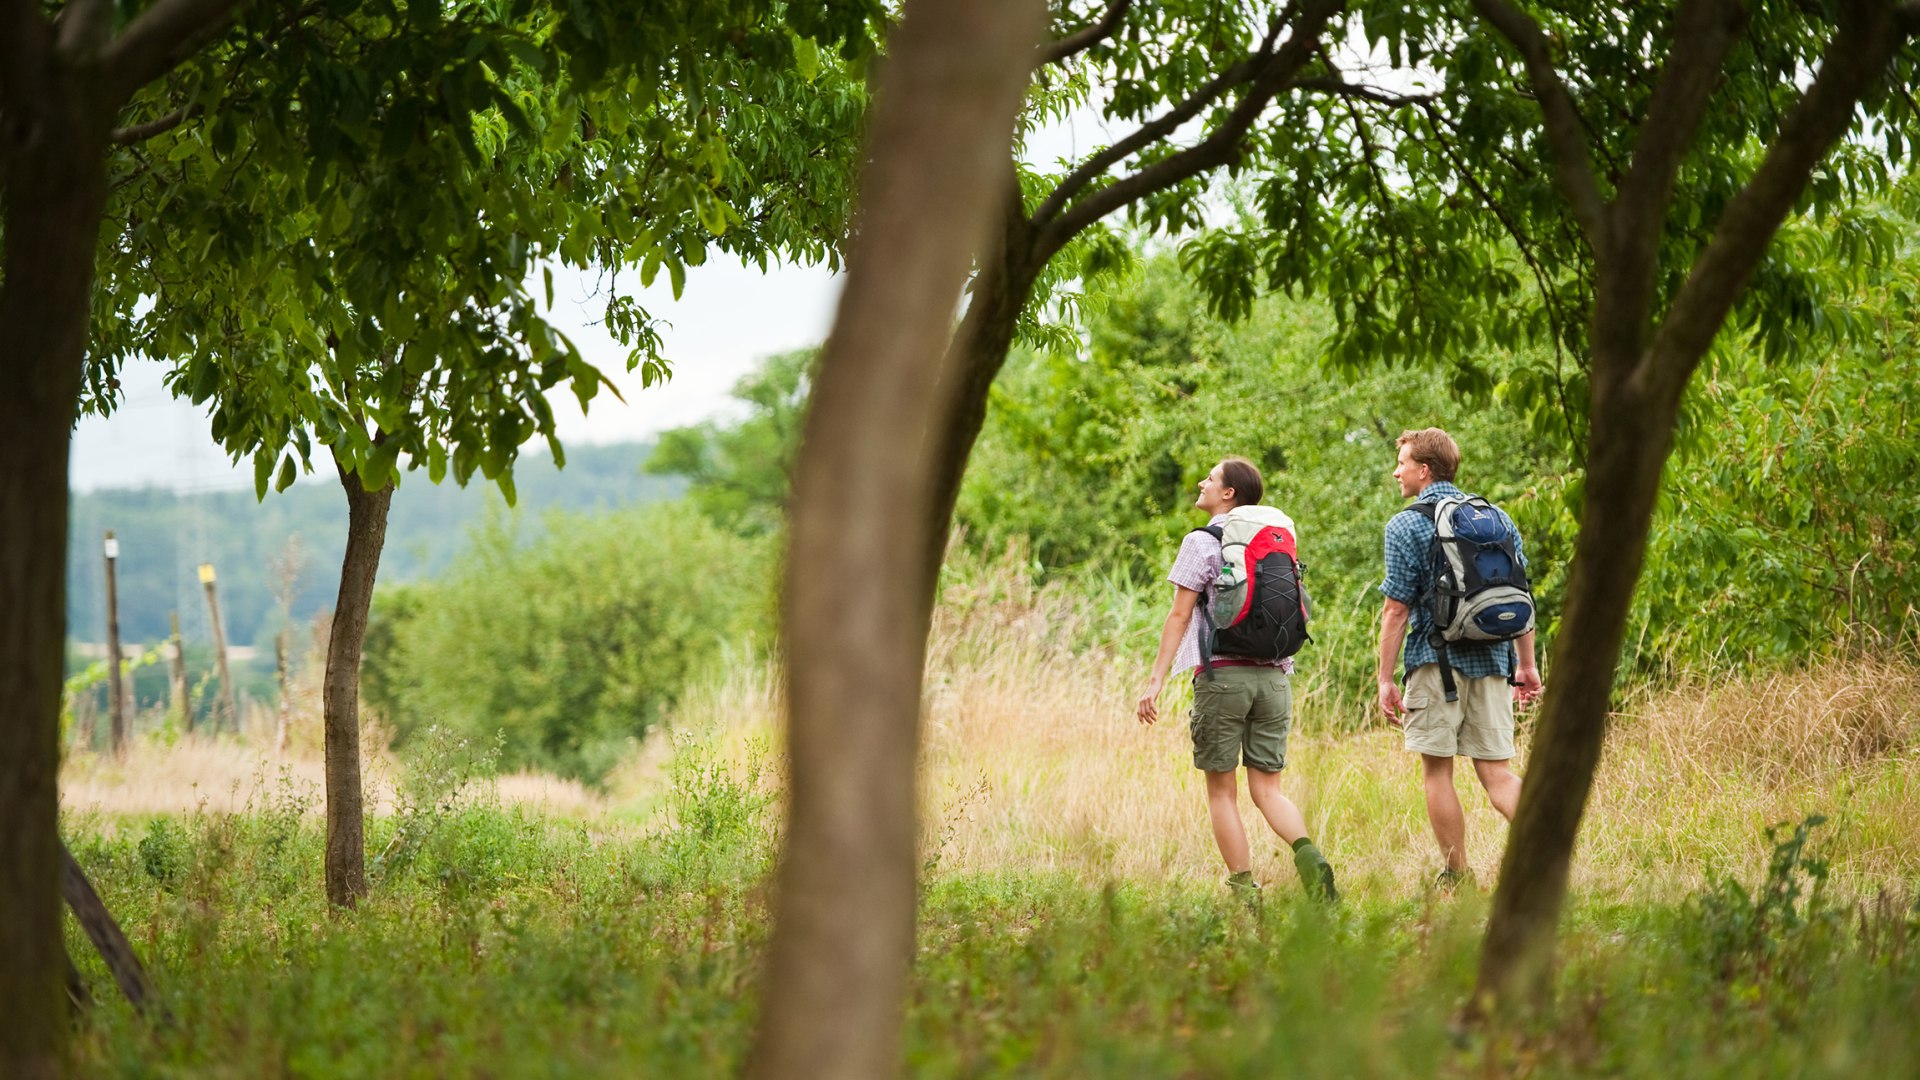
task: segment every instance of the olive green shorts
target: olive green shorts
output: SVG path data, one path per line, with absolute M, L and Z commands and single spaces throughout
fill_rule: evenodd
M 1292 717 L 1289 676 L 1277 668 L 1268 666 L 1215 667 L 1211 676 L 1196 672 L 1190 725 L 1195 768 L 1212 772 L 1229 772 L 1238 768 L 1243 757 L 1246 766 L 1274 773 L 1284 769 Z

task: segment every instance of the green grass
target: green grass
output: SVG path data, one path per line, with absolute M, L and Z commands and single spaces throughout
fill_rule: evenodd
M 1457 1040 L 1448 1023 L 1470 986 L 1486 896 L 1470 892 L 1450 900 L 1361 893 L 1330 913 L 1272 886 L 1262 911 L 1249 913 L 1210 880 L 1090 884 L 1082 874 L 937 872 L 926 890 L 904 1048 L 911 1076 L 949 1076 L 1908 1075 L 1920 1051 L 1920 917 L 1906 899 L 1854 907 L 1828 897 L 1819 829 L 1803 847 L 1783 832 L 1770 872 L 1758 881 L 1712 880 L 1680 904 L 1577 904 L 1567 921 L 1555 1008 Z M 647 832 L 622 823 L 564 823 L 501 807 L 485 794 L 423 799 L 409 818 L 376 820 L 368 848 L 380 852 L 404 828 L 408 855 L 379 874 L 376 892 L 354 912 L 329 912 L 320 895 L 320 827 L 290 787 L 259 797 L 248 814 L 66 822 L 69 841 L 148 964 L 176 1023 L 150 1027 L 122 1003 L 74 930 L 68 943 L 100 1000 L 76 1034 L 79 1071 L 98 1076 L 699 1076 L 737 1071 L 750 1045 L 757 974 L 771 924 L 766 879 L 773 852 L 769 799 L 689 744 L 671 766 L 670 825 Z

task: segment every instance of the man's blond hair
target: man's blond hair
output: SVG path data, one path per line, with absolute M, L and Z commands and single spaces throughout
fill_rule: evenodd
M 1408 447 L 1413 461 L 1429 468 L 1435 481 L 1453 481 L 1456 477 L 1461 456 L 1458 445 L 1448 433 L 1436 426 L 1423 429 L 1404 431 L 1396 441 L 1396 447 Z

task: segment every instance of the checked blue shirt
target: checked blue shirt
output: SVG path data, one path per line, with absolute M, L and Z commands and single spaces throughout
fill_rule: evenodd
M 1433 623 L 1430 594 L 1434 584 L 1431 545 L 1437 532 L 1433 523 L 1421 515 L 1402 511 L 1390 518 L 1385 531 L 1385 577 L 1379 589 L 1387 597 L 1409 605 L 1410 615 L 1403 651 L 1404 670 L 1409 673 L 1421 666 L 1437 662 L 1437 654 L 1430 640 Z M 1463 678 L 1514 675 L 1517 656 L 1512 642 L 1461 642 L 1448 644 L 1450 666 Z M 1419 503 L 1436 503 L 1445 497 L 1466 495 L 1451 482 L 1436 481 L 1423 490 L 1415 501 Z M 1519 550 L 1518 529 L 1513 530 L 1522 568 L 1526 565 L 1525 553 Z M 1500 516 L 1511 529 L 1514 524 L 1502 510 Z

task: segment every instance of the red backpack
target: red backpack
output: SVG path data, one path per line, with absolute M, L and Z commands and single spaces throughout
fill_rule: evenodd
M 1306 627 L 1310 606 L 1302 581 L 1291 519 L 1271 507 L 1234 507 L 1223 524 L 1199 528 L 1221 542 L 1223 566 L 1200 610 L 1204 627 L 1202 669 L 1210 674 L 1214 655 L 1273 662 L 1293 655 L 1311 639 Z

